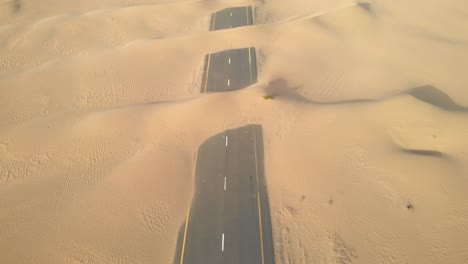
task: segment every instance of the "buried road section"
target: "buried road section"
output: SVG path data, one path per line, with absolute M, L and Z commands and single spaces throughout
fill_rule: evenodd
M 210 24 L 210 31 L 220 30 L 225 29 L 233 28 L 250 25 L 253 25 L 253 21 L 252 8 L 250 5 L 245 7 L 236 7 L 228 8 L 224 9 L 212 14 Z
M 251 47 L 248 48 L 234 49 L 222 51 L 217 53 L 209 54 L 205 57 L 205 63 L 203 79 L 202 78 L 201 92 L 218 92 L 234 90 L 243 88 L 257 82 L 257 72 L 255 48 Z
M 225 131 L 210 138 L 199 147 L 197 154 L 195 170 L 195 189 L 191 207 L 187 214 L 187 219 L 179 233 L 178 243 L 174 263 L 181 264 L 257 264 L 274 263 L 274 254 L 269 204 L 263 166 L 263 142 L 262 129 L 260 125 L 249 125 L 239 128 Z

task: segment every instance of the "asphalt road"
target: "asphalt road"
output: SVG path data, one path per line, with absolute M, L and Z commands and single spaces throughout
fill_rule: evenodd
M 205 59 L 205 69 L 201 88 L 203 92 L 219 92 L 240 89 L 249 86 L 257 81 L 257 72 L 255 48 L 251 47 L 247 48 L 227 50 L 220 52 L 207 55 Z
M 206 55 L 205 59 L 204 70 L 201 88 L 201 92 L 217 92 L 234 90 L 243 88 L 257 82 L 257 71 L 256 52 L 254 47 L 228 50 Z M 214 30 L 225 29 L 249 25 L 253 25 L 252 9 L 249 5 L 248 7 L 242 7 L 228 8 L 212 14 L 210 25 L 210 30 Z
M 257 264 L 274 263 L 274 253 L 269 206 L 263 166 L 263 142 L 261 126 L 257 125 L 249 125 L 239 128 L 225 131 L 210 138 L 199 147 L 197 154 L 195 172 L 195 191 L 191 207 L 187 215 L 187 220 L 179 233 L 179 237 L 174 264 Z
M 210 31 L 239 27 L 243 26 L 252 25 L 253 23 L 252 6 L 247 6 L 245 7 L 239 7 L 227 8 L 212 14 L 210 24 Z

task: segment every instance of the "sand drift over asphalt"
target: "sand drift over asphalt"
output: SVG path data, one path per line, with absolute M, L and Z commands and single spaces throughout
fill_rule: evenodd
M 468 263 L 468 151 L 468 92 L 468 35 L 466 31 L 468 8 L 461 0 L 368 1 L 250 0 L 228 1 L 188 0 L 97 0 L 0 1 L 0 248 L 0 263 L 173 263 L 177 248 L 179 230 L 184 223 L 194 195 L 193 157 L 199 146 L 213 135 L 250 124 L 262 125 L 264 163 L 276 263 Z M 206 54 L 255 47 L 257 80 L 237 90 L 201 93 Z M 211 14 L 229 7 L 252 6 L 252 25 L 209 31 Z

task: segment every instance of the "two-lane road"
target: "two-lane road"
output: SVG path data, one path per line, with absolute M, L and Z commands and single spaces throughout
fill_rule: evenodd
M 195 191 L 191 206 L 187 213 L 186 221 L 179 232 L 177 249 L 174 260 L 174 264 L 274 264 L 274 253 L 269 204 L 263 166 L 263 138 L 261 125 L 248 125 L 240 128 L 225 131 L 210 138 L 201 145 L 197 152 L 194 171 Z M 201 92 L 214 92 L 234 90 L 246 87 L 257 81 L 256 53 L 254 47 L 227 50 L 206 55 Z M 211 16 L 210 31 L 253 25 L 252 7 L 237 7 L 221 10 Z
M 249 86 L 257 81 L 257 72 L 255 48 L 250 47 L 248 48 L 236 49 L 228 50 L 207 55 L 205 59 L 205 75 L 202 81 L 202 92 L 214 92 L 227 91 L 239 89 Z
M 250 5 L 245 7 L 237 7 L 227 8 L 212 14 L 210 24 L 210 31 L 220 30 L 244 26 L 253 24 L 252 8 Z
M 266 186 L 263 171 L 263 143 L 261 125 L 249 125 L 244 127 L 226 131 L 212 137 L 203 143 L 198 149 L 195 170 L 195 192 L 190 210 L 187 214 L 187 219 L 179 243 L 181 247 L 177 254 L 175 263 L 184 264 L 209 264 L 213 263 L 234 264 L 257 264 L 274 263 L 274 257 L 269 206 Z
M 235 90 L 243 88 L 257 82 L 257 68 L 256 51 L 254 47 L 247 47 L 245 48 L 227 50 L 211 54 L 206 55 L 205 60 L 203 77 L 202 79 L 201 92 L 215 92 Z M 253 25 L 252 9 L 249 5 L 248 7 L 242 7 L 228 8 L 215 13 L 211 16 L 210 31 L 216 30 L 226 29 L 243 26 Z

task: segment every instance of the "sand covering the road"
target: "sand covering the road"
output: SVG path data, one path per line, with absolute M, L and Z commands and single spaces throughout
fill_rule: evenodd
M 276 0 L 248 1 L 134 0 L 66 1 L 2 0 L 0 9 L 0 263 L 172 263 L 178 233 L 190 205 L 193 189 L 193 157 L 198 145 L 211 136 L 224 130 L 252 123 L 262 124 L 264 133 L 265 164 L 271 207 L 276 262 L 285 264 L 336 263 L 468 263 L 468 257 L 468 49 L 468 7 L 463 0 L 368 1 L 364 3 L 340 0 Z M 235 92 L 202 94 L 199 90 L 205 53 L 249 46 L 257 47 L 259 72 L 257 85 Z M 210 14 L 225 7 L 255 5 L 255 26 L 207 33 Z M 273 101 L 261 98 L 266 93 L 275 95 Z

